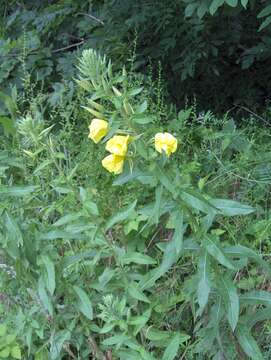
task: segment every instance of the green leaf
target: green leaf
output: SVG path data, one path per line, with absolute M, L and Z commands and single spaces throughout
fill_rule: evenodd
M 133 253 L 128 253 L 124 255 L 121 259 L 122 264 L 128 264 L 133 263 L 145 265 L 151 265 L 156 264 L 156 260 L 149 256 L 141 253 L 135 252 L 131 252 Z
M 68 256 L 63 259 L 63 267 L 64 269 L 75 264 L 80 261 L 83 263 L 85 259 L 92 259 L 98 255 L 98 252 L 95 250 L 89 250 L 91 251 L 87 251 L 79 253 L 78 253 L 75 255 Z
M 8 358 L 10 353 L 10 348 L 8 347 L 6 348 L 4 348 L 4 349 L 0 351 L 0 358 Z
M 21 359 L 21 351 L 19 346 L 17 345 L 15 345 L 15 346 L 11 348 L 11 356 L 16 359 Z
M 138 105 L 136 112 L 140 114 L 145 112 L 147 109 L 148 105 L 146 99 L 139 107 Z
M 241 4 L 246 10 L 247 5 L 249 0 L 241 0 Z
M 180 335 L 178 332 L 172 339 L 165 350 L 163 355 L 162 360 L 174 360 L 178 353 L 179 348 L 180 344 Z
M 40 278 L 38 282 L 38 292 L 40 300 L 44 307 L 48 312 L 52 317 L 53 315 L 53 307 L 50 298 L 49 298 L 45 288 L 44 284 L 42 280 L 42 278 Z
M 153 327 L 148 327 L 144 332 L 145 338 L 151 341 L 157 342 L 168 341 L 170 337 L 170 333 L 168 331 L 164 331 L 156 329 Z
M 246 257 L 253 260 L 256 263 L 263 268 L 263 269 L 268 276 L 271 277 L 271 269 L 270 265 L 261 258 L 262 257 L 253 251 L 253 250 L 241 245 L 235 245 L 237 246 L 228 247 L 224 249 L 225 253 L 228 254 L 232 255 L 236 257 L 237 256 L 241 258 Z
M 217 280 L 221 283 L 222 287 L 223 291 L 222 290 L 223 296 L 223 300 L 225 304 L 227 313 L 227 317 L 232 330 L 233 331 L 234 331 L 237 325 L 239 316 L 239 296 L 238 296 L 236 287 L 233 282 L 228 276 L 224 277 L 223 276 Z
M 157 280 L 167 272 L 174 263 L 178 260 L 182 253 L 178 254 L 177 254 L 175 250 L 175 245 L 173 241 L 170 241 L 166 246 L 163 256 L 162 262 L 160 266 L 148 272 L 146 275 L 140 282 L 141 289 L 144 290 L 153 286 L 156 281 Z
M 61 351 L 63 348 L 64 343 L 70 340 L 71 335 L 71 331 L 69 330 L 59 330 L 61 331 L 54 332 L 51 336 L 50 343 L 51 341 L 50 356 L 51 357 L 47 357 L 46 360 L 49 358 L 51 360 L 57 360 L 59 359 L 59 355 Z
M 107 223 L 105 227 L 105 229 L 106 231 L 113 227 L 114 225 L 123 221 L 127 219 L 134 211 L 134 209 L 137 203 L 137 201 L 136 199 L 133 203 L 124 210 L 117 213 L 110 218 Z
M 210 202 L 211 204 L 221 211 L 223 215 L 227 216 L 246 215 L 251 213 L 255 211 L 256 210 L 252 207 L 248 205 L 242 204 L 236 201 L 231 200 L 219 199 L 211 199 Z
M 5 134 L 8 135 L 15 135 L 16 131 L 14 119 L 13 121 L 11 118 L 4 116 L 0 116 L 0 123 L 2 124 L 4 131 Z
M 54 230 L 46 233 L 43 233 L 39 234 L 39 239 L 42 240 L 47 240 L 66 239 L 64 240 L 71 239 L 85 240 L 89 239 L 89 237 L 83 234 L 79 233 L 73 233 L 66 231 L 58 230 Z
M 47 360 L 49 359 L 49 355 L 47 349 L 45 348 L 41 348 L 36 354 L 35 352 L 35 356 L 34 360 Z
M 51 295 L 53 295 L 55 290 L 55 269 L 54 264 L 51 260 L 47 255 L 42 255 L 41 257 L 41 261 L 45 267 L 46 269 L 46 274 L 45 283 L 48 290 Z
M 169 178 L 161 168 L 157 165 L 156 164 L 155 175 L 156 175 L 158 179 L 161 183 L 168 191 L 174 195 L 174 198 L 176 195 L 176 189 L 174 185 L 172 183 Z
M 219 263 L 228 268 L 232 270 L 235 270 L 235 268 L 231 261 L 227 258 L 223 251 L 217 243 L 216 239 L 214 237 L 210 236 L 206 236 L 203 242 L 203 244 L 209 254 L 216 259 Z
M 154 117 L 146 114 L 135 114 L 132 119 L 134 119 L 132 120 L 138 124 L 145 125 L 143 124 L 148 124 L 154 122 Z
M 17 197 L 24 196 L 28 195 L 35 191 L 39 187 L 35 186 L 7 186 L 1 185 L 0 188 L 0 197 L 1 195 Z
M 116 345 L 120 345 L 131 339 L 127 335 L 121 334 L 117 334 L 102 341 L 102 344 L 105 346 L 112 346 L 118 344 Z
M 130 282 L 128 286 L 128 292 L 130 296 L 138 300 L 143 302 L 150 303 L 150 301 L 144 293 L 140 290 L 138 285 L 134 282 Z
M 219 7 L 220 7 L 224 4 L 224 0 L 213 0 L 209 8 L 210 14 L 213 15 L 215 14 Z
M 255 340 L 252 336 L 248 328 L 244 325 L 239 324 L 236 330 L 236 336 L 238 340 L 240 345 L 247 356 L 248 356 L 254 360 L 264 360 L 264 359 L 258 346 L 256 341 Z
M 197 14 L 200 19 L 202 19 L 207 12 L 208 10 L 208 2 L 204 0 L 200 2 L 200 4 L 197 9 Z
M 142 315 L 135 316 L 130 318 L 128 323 L 136 327 L 134 329 L 133 331 L 133 334 L 136 336 L 141 329 L 145 326 L 149 319 L 151 315 L 151 309 L 147 309 Z
M 84 209 L 85 209 L 92 215 L 97 216 L 99 215 L 99 211 L 97 206 L 96 203 L 90 200 L 86 200 L 88 201 L 84 201 L 83 204 Z
M 150 220 L 152 224 L 158 224 L 160 216 L 161 203 L 162 201 L 163 188 L 160 184 L 155 190 L 155 202 L 152 216 L 151 216 Z
M 198 3 L 194 2 L 195 3 L 191 3 L 186 6 L 185 11 L 185 17 L 191 17 L 198 6 Z
M 211 281 L 210 276 L 210 265 L 209 256 L 206 250 L 200 257 L 199 262 L 198 271 L 199 277 L 199 281 L 197 291 L 197 295 L 198 301 L 201 311 L 203 310 L 206 305 L 208 301 L 210 290 L 210 285 Z
M 251 291 L 241 295 L 240 298 L 241 302 L 245 304 L 258 305 L 262 305 L 271 306 L 271 293 L 266 291 L 258 291 L 254 290 L 256 291 Z
M 89 319 L 92 320 L 93 318 L 93 313 L 91 301 L 89 300 L 88 296 L 84 290 L 77 286 L 73 286 L 73 288 L 77 296 L 79 301 L 78 305 L 79 309 L 82 313 L 84 315 Z
M 129 91 L 128 94 L 129 96 L 133 96 L 137 95 L 142 92 L 143 88 L 144 89 L 143 87 L 138 87 L 140 88 L 135 88 Z
M 266 5 L 260 13 L 259 13 L 257 17 L 260 18 L 268 16 L 271 14 L 271 5 L 267 5 L 267 7 Z
M 133 172 L 124 173 L 119 176 L 113 183 L 113 186 L 117 186 L 125 184 L 135 179 L 137 179 L 141 177 L 144 178 L 149 179 L 148 183 L 153 181 L 153 177 L 150 173 L 144 172 L 137 170 L 133 170 Z
M 181 251 L 183 247 L 183 236 L 185 228 L 184 229 L 183 218 L 183 213 L 182 211 L 178 211 L 173 214 L 173 224 L 174 232 L 172 240 L 175 246 L 176 253 L 179 254 Z
M 271 320 L 271 314 L 270 307 L 267 307 L 267 308 L 259 310 L 258 308 L 255 313 L 251 313 L 251 311 L 249 311 L 247 315 L 242 317 L 242 320 L 244 320 L 249 328 L 253 327 L 257 322 L 263 322 L 261 321 Z
M 2 323 L 1 325 L 0 323 L 0 337 L 2 337 L 6 334 L 7 330 L 7 325 Z
M 271 24 L 271 16 L 270 16 L 266 18 L 264 22 L 260 25 L 259 30 L 260 31 L 267 27 L 267 26 Z
M 226 2 L 229 6 L 234 7 L 236 7 L 238 4 L 238 0 L 226 0 Z
M 14 219 L 12 218 L 6 213 L 4 218 L 5 222 L 5 225 L 6 249 L 8 253 L 14 260 L 18 258 L 20 254 L 19 248 L 20 244 L 18 242 L 19 240 L 22 245 L 22 235 L 19 228 L 16 223 Z
M 79 219 L 82 215 L 79 211 L 79 213 L 72 213 L 65 215 L 59 219 L 54 223 L 53 224 L 54 227 L 59 227 L 67 224 L 68 223 L 74 222 L 74 221 Z
M 211 202 L 206 200 L 201 194 L 195 191 L 191 190 L 187 190 L 184 192 L 182 192 L 181 196 L 182 200 L 186 202 L 189 206 L 199 211 L 201 211 L 207 214 L 212 214 L 217 212 L 216 208 Z
M 16 103 L 13 98 L 5 94 L 4 92 L 0 91 L 0 100 L 4 103 L 10 114 L 13 120 L 16 120 L 17 114 L 18 112 L 18 108 Z

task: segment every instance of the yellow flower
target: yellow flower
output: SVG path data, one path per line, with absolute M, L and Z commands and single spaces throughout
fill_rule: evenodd
M 112 154 L 111 154 L 107 156 L 102 160 L 102 166 L 111 173 L 118 174 L 122 173 L 124 164 L 124 158 L 125 157 Z
M 110 152 L 112 154 L 120 156 L 125 156 L 127 152 L 128 145 L 129 139 L 129 135 L 125 136 L 119 135 L 114 135 L 106 144 L 106 150 Z
M 108 122 L 104 120 L 98 119 L 94 118 L 89 126 L 89 133 L 88 137 L 96 143 L 98 143 L 108 132 Z
M 165 132 L 166 133 L 157 133 L 155 136 L 155 149 L 160 153 L 165 152 L 167 156 L 169 156 L 176 151 L 178 142 L 177 143 L 177 139 L 174 136 L 169 133 Z

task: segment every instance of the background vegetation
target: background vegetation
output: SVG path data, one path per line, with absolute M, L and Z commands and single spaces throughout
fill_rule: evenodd
M 271 5 L 266 1 L 240 0 L 217 0 L 81 1 L 36 1 L 2 1 L 0 5 L 0 130 L 1 142 L 0 165 L 0 358 L 21 359 L 137 359 L 270 359 L 271 314 L 270 275 L 270 193 L 271 167 L 269 79 L 271 28 Z M 100 166 L 105 153 L 103 145 L 94 145 L 87 137 L 88 125 L 100 105 L 103 117 L 110 121 L 112 134 L 121 130 L 134 135 L 123 175 L 115 178 Z M 180 143 L 176 153 L 167 160 L 154 152 L 152 137 L 159 131 L 170 131 Z

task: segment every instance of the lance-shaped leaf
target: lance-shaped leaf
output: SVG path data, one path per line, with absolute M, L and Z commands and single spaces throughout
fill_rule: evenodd
M 222 265 L 232 270 L 236 269 L 235 268 L 232 262 L 227 257 L 222 249 L 218 243 L 217 238 L 214 236 L 207 236 L 204 238 L 203 245 L 209 254 L 214 258 Z
M 198 301 L 201 311 L 203 310 L 206 305 L 208 301 L 210 290 L 211 279 L 210 272 L 210 262 L 209 255 L 207 251 L 204 251 L 200 257 L 199 260 L 198 270 L 199 280 L 197 292 Z

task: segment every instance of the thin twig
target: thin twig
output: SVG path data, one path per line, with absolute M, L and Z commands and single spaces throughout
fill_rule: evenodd
M 71 48 L 82 45 L 85 41 L 86 40 L 83 40 L 77 43 L 73 44 L 72 44 L 62 48 L 57 49 L 53 49 L 52 52 L 52 53 L 56 53 L 59 52 L 64 51 Z
M 270 126 L 271 124 L 264 118 L 255 113 L 251 110 L 248 108 L 244 106 L 236 105 L 238 107 L 249 113 L 255 117 L 262 121 L 267 125 Z
M 86 16 L 95 21 L 103 25 L 104 25 L 104 22 L 96 17 L 90 14 L 84 13 L 77 13 L 77 15 L 81 15 Z

